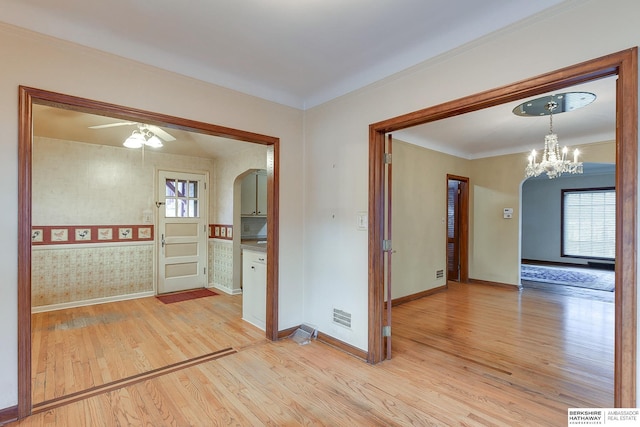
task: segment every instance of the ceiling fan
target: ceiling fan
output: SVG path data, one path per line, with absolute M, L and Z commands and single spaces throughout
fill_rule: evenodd
M 177 139 L 159 127 L 158 126 L 135 122 L 117 122 L 101 125 L 89 126 L 90 129 L 101 129 L 122 126 L 130 126 L 134 125 L 138 128 L 133 131 L 131 135 L 124 141 L 123 145 L 128 148 L 139 148 L 146 145 L 150 147 L 157 148 L 162 147 L 162 140 L 167 141 L 173 141 Z

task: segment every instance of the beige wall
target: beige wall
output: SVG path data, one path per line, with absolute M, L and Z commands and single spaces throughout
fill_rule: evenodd
M 5 25 L 0 23 L 0 57 L 12 59 L 3 62 L 0 73 L 0 179 L 4 184 L 4 195 L 10 206 L 0 212 L 0 233 L 3 237 L 0 243 L 3 255 L 0 259 L 0 291 L 3 296 L 0 306 L 0 342 L 5 343 L 0 350 L 0 409 L 17 405 L 17 269 L 18 177 L 18 86 L 23 85 L 229 127 L 279 137 L 281 146 L 280 169 L 280 250 L 281 260 L 279 268 L 280 300 L 280 328 L 288 328 L 302 322 L 302 183 L 302 112 L 297 110 L 131 61 Z
M 518 284 L 519 246 L 519 197 L 520 185 L 524 178 L 524 168 L 526 164 L 526 154 L 516 154 L 473 160 L 471 167 L 470 198 L 470 212 L 469 272 L 470 278 L 513 285 Z M 512 219 L 503 219 L 503 207 L 514 208 Z
M 445 285 L 446 281 L 446 258 L 447 174 L 469 177 L 471 161 L 395 140 L 393 147 L 392 229 L 393 233 L 392 299 L 403 297 Z M 436 270 L 444 270 L 444 277 L 436 279 Z

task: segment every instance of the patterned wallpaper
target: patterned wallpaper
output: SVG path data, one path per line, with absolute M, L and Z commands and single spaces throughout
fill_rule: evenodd
M 149 291 L 153 291 L 153 243 L 116 246 L 101 246 L 93 245 L 89 247 L 81 245 L 74 247 L 35 247 L 32 251 L 32 306 L 37 307 L 133 294 Z
M 114 298 L 154 291 L 153 282 L 153 241 L 143 242 L 134 242 L 114 246 L 113 242 L 102 241 L 97 244 L 87 244 L 90 242 L 74 242 L 86 244 L 70 245 L 73 241 L 64 246 L 44 245 L 34 244 L 32 252 L 32 307 L 36 309 L 48 306 L 88 302 L 104 298 Z M 217 239 L 209 239 L 208 268 L 208 283 L 230 293 L 235 293 L 233 289 L 233 241 Z M 34 227 L 34 230 L 46 229 L 46 227 Z
M 233 293 L 233 243 L 230 241 L 225 241 L 217 239 L 214 239 L 209 241 L 209 282 L 213 284 L 216 287 L 226 289 L 229 293 Z

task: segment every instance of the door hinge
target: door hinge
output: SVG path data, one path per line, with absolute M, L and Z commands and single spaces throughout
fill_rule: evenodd
M 203 270 L 203 274 L 206 275 L 206 267 L 204 267 Z
M 382 327 L 382 336 L 385 337 L 390 337 L 391 335 L 391 327 L 390 325 L 386 325 Z
M 384 163 L 387 164 L 391 164 L 392 162 L 392 154 L 390 153 L 384 153 Z
M 382 246 L 383 252 L 390 252 L 392 249 L 392 244 L 391 240 L 383 240 L 382 242 Z

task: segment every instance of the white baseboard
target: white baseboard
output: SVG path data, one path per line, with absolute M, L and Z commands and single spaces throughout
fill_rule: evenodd
M 99 298 L 87 300 L 47 305 L 44 306 L 32 307 L 31 312 L 34 313 L 38 313 L 52 311 L 56 310 L 86 306 L 128 300 L 152 296 L 156 296 L 154 291 L 146 291 L 146 292 L 108 297 Z
M 229 289 L 221 285 L 215 284 L 216 283 L 208 285 L 211 288 L 213 288 L 220 291 L 230 295 L 237 295 L 242 294 L 242 289 Z

